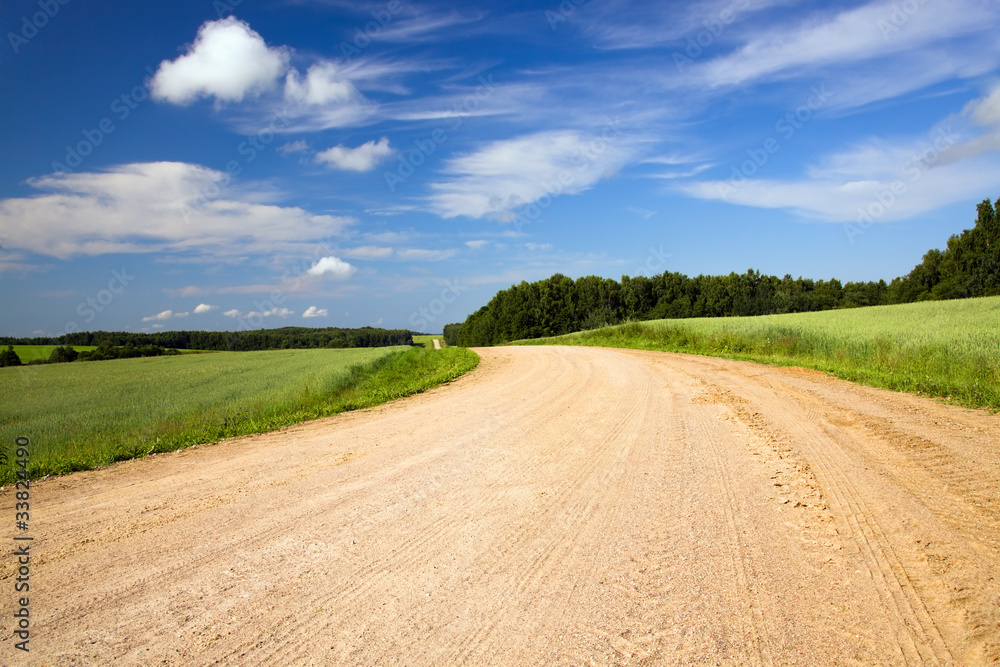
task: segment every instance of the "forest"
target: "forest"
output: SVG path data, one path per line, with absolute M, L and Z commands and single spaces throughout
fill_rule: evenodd
M 721 276 L 695 276 L 668 272 L 648 278 L 623 276 L 620 281 L 590 275 L 574 280 L 561 274 L 533 283 L 522 282 L 496 294 L 489 303 L 468 317 L 464 323 L 447 325 L 444 332 L 448 345 L 489 346 L 517 340 L 559 335 L 626 321 L 781 314 L 995 295 L 1000 295 L 1000 198 L 995 206 L 987 199 L 978 205 L 975 226 L 949 238 L 945 250 L 931 249 L 910 273 L 887 282 L 847 282 L 763 275 L 755 270 Z
M 65 334 L 57 337 L 20 338 L 0 337 L 0 345 L 42 345 L 118 347 L 138 348 L 152 346 L 167 349 L 178 349 L 228 351 L 253 351 L 279 349 L 331 348 L 363 348 L 413 344 L 411 331 L 403 330 L 389 330 L 367 327 L 353 329 L 329 327 L 325 328 L 286 327 L 273 329 L 231 332 L 195 331 L 166 331 L 153 333 L 107 332 L 102 331 Z

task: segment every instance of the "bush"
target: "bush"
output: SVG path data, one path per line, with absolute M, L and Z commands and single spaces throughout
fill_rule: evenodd
M 22 361 L 13 349 L 12 345 L 8 345 L 7 350 L 0 352 L 0 367 L 14 366 L 18 366 L 22 365 Z
M 50 355 L 49 359 L 49 363 L 75 362 L 79 355 L 77 351 L 71 346 L 59 346 L 54 349 Z

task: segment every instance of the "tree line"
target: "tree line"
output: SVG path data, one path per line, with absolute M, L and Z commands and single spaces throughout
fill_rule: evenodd
M 0 337 L 0 345 L 19 345 L 102 346 L 110 348 L 137 348 L 152 346 L 164 349 L 180 349 L 226 351 L 252 351 L 282 349 L 328 348 L 354 348 L 413 345 L 412 332 L 405 330 L 390 330 L 367 327 L 352 329 L 331 327 L 325 328 L 285 327 L 276 329 L 230 332 L 191 331 L 169 331 L 150 333 L 112 332 L 99 331 L 70 333 L 54 337 L 18 338 Z
M 1000 198 L 995 206 L 987 199 L 977 206 L 978 216 L 974 227 L 951 237 L 944 250 L 931 249 L 910 273 L 887 282 L 848 282 L 769 276 L 752 269 L 743 274 L 691 277 L 670 271 L 650 278 L 623 276 L 620 281 L 590 275 L 574 280 L 561 274 L 534 283 L 522 282 L 496 294 L 489 303 L 470 315 L 464 323 L 445 326 L 445 342 L 468 346 L 490 346 L 515 340 L 559 335 L 625 321 L 701 317 L 751 316 L 906 303 L 925 300 L 1000 295 Z

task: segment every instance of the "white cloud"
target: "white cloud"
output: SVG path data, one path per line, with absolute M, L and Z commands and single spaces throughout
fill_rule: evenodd
M 327 317 L 328 313 L 327 309 L 320 309 L 314 306 L 310 306 L 302 315 L 303 318 L 312 318 Z
M 143 322 L 162 321 L 173 319 L 184 318 L 189 316 L 189 312 L 174 312 L 168 309 L 154 315 L 141 318 Z
M 176 104 L 189 104 L 200 96 L 212 97 L 221 102 L 240 102 L 247 96 L 256 96 L 274 86 L 287 69 L 289 57 L 288 49 L 268 47 L 261 36 L 246 23 L 232 16 L 216 21 L 205 22 L 200 28 L 193 44 L 187 53 L 172 61 L 163 61 L 152 80 L 152 94 L 154 99 L 163 100 Z
M 490 243 L 486 240 L 471 240 L 465 242 L 465 246 L 475 249 L 479 249 Z
M 346 77 L 342 76 L 335 64 L 327 61 L 310 66 L 304 79 L 296 69 L 290 70 L 286 76 L 285 85 L 285 97 L 287 101 L 310 105 L 346 104 L 355 100 L 360 96 L 355 86 Z
M 284 96 L 285 103 L 281 108 L 281 114 L 292 119 L 284 131 L 317 131 L 360 124 L 374 113 L 375 107 L 362 94 L 343 71 L 334 62 L 322 61 L 309 67 L 304 78 L 296 69 L 290 70 L 285 77 Z
M 241 317 L 241 312 L 237 309 L 231 309 L 224 312 L 223 315 L 230 318 L 237 318 Z
M 278 152 L 284 155 L 292 154 L 305 151 L 309 149 L 308 143 L 304 140 L 298 140 L 293 142 L 289 142 L 284 144 L 278 148 Z
M 756 167 L 751 160 L 732 167 L 729 178 L 685 184 L 677 188 L 696 198 L 722 200 L 735 204 L 763 208 L 788 209 L 805 217 L 837 222 L 878 222 L 906 219 L 955 202 L 976 200 L 995 186 L 1000 164 L 1000 118 L 994 119 L 993 106 L 1000 97 L 997 89 L 967 105 L 962 114 L 952 116 L 923 136 L 891 141 L 875 139 L 860 143 L 845 151 L 828 156 L 798 179 L 774 180 L 753 178 Z
M 192 311 L 196 314 L 202 314 L 214 311 L 214 310 L 218 309 L 218 306 L 201 303 Z
M 582 192 L 614 173 L 636 153 L 636 142 L 623 136 L 619 128 L 607 127 L 603 132 L 588 134 L 570 130 L 545 132 L 495 142 L 475 153 L 450 160 L 445 169 L 451 180 L 432 184 L 431 209 L 446 218 L 461 216 L 476 218 L 492 215 L 504 218 L 512 211 L 547 197 Z
M 251 311 L 247 316 L 248 318 L 257 316 L 264 317 L 277 317 L 284 318 L 293 314 L 293 311 L 287 308 L 282 307 L 263 311 Z
M 349 278 L 356 272 L 356 268 L 340 259 L 336 257 L 331 256 L 322 258 L 307 271 L 307 275 L 314 276 L 330 275 L 337 279 L 345 279 Z
M 966 107 L 965 112 L 969 115 L 980 125 L 995 125 L 1000 126 L 1000 85 L 998 85 L 986 97 L 978 99 L 972 102 Z
M 42 192 L 39 196 L 0 200 L 0 228 L 8 232 L 4 245 L 58 258 L 113 253 L 194 252 L 220 256 L 251 254 L 274 254 L 276 250 L 300 252 L 312 241 L 338 234 L 353 221 L 346 218 L 311 214 L 302 209 L 223 198 L 224 194 L 239 195 L 241 191 L 231 184 L 228 192 L 223 189 L 229 175 L 196 165 L 173 162 L 124 164 L 104 172 L 54 174 L 28 180 L 29 185 Z M 218 193 L 218 198 L 208 198 L 205 193 Z M 255 192 L 245 196 L 259 198 Z
M 795 26 L 777 24 L 765 32 L 756 32 L 743 46 L 728 54 L 701 64 L 694 62 L 691 69 L 692 81 L 702 85 L 736 85 L 826 66 L 845 65 L 898 54 L 905 60 L 937 43 L 977 33 L 986 33 L 999 17 L 995 4 L 986 0 L 962 0 L 946 3 L 919 3 L 913 12 L 901 11 L 899 3 L 886 0 L 849 8 L 832 15 L 819 14 Z M 948 73 L 952 77 L 964 64 L 947 53 L 935 53 L 935 59 L 953 63 Z M 883 70 L 880 80 L 888 78 Z
M 370 141 L 356 148 L 349 148 L 339 145 L 317 154 L 315 159 L 319 163 L 325 163 L 328 167 L 344 170 L 363 172 L 372 170 L 382 161 L 393 155 L 394 151 L 390 146 L 388 138 L 382 137 L 378 142 Z

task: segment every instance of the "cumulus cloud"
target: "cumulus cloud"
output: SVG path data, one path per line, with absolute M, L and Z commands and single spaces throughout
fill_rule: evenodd
M 241 317 L 241 312 L 237 309 L 231 309 L 224 312 L 223 315 L 230 318 L 237 318 Z
M 509 220 L 512 212 L 547 197 L 583 192 L 615 172 L 635 154 L 637 147 L 635 141 L 626 139 L 617 127 L 607 127 L 601 132 L 590 134 L 572 130 L 543 132 L 493 143 L 475 153 L 452 159 L 446 164 L 445 172 L 450 179 L 430 185 L 434 192 L 430 198 L 430 209 L 446 218 L 461 216 L 476 218 L 492 215 Z
M 214 310 L 218 309 L 218 306 L 201 303 L 194 310 L 194 314 L 202 314 L 214 311 Z
M 187 312 L 174 312 L 168 309 L 154 315 L 141 318 L 143 322 L 161 321 L 186 317 L 190 314 Z
M 304 78 L 296 69 L 289 70 L 285 80 L 285 97 L 287 101 L 310 105 L 344 104 L 356 100 L 360 95 L 355 86 L 345 77 L 341 75 L 337 66 L 333 63 L 326 61 L 310 66 Z
M 277 308 L 261 311 L 252 311 L 248 313 L 248 317 L 260 316 L 261 317 L 279 317 L 284 318 L 293 314 L 293 311 L 287 308 L 281 307 L 283 308 Z
M 345 279 L 349 278 L 356 272 L 356 268 L 348 263 L 334 256 L 330 256 L 319 259 L 306 273 L 311 276 L 318 276 L 329 275 L 336 279 Z
M 327 309 L 320 309 L 314 306 L 310 306 L 303 314 L 302 317 L 307 319 L 312 318 L 327 317 L 328 313 Z
M 63 259 L 75 256 L 113 253 L 192 252 L 222 256 L 253 254 L 273 254 L 277 250 L 300 252 L 313 240 L 324 239 L 339 233 L 353 221 L 347 218 L 311 214 L 303 209 L 225 198 L 226 194 L 239 195 L 238 189 L 221 190 L 229 175 L 197 165 L 173 162 L 125 164 L 100 173 L 61 173 L 28 180 L 28 184 L 43 194 L 31 197 L 0 200 L 0 227 L 8 233 L 3 245 Z M 215 200 L 205 193 L 221 193 Z
M 240 102 L 247 96 L 256 96 L 273 87 L 288 68 L 289 53 L 286 48 L 269 48 L 263 38 L 246 23 L 233 17 L 207 22 L 200 27 L 194 42 L 185 54 L 172 61 L 162 61 L 152 80 L 152 98 L 178 104 L 188 104 L 200 97 L 213 97 L 220 102 Z
M 283 114 L 293 119 L 284 130 L 288 131 L 317 131 L 330 128 L 357 125 L 372 115 L 374 107 L 337 65 L 328 61 L 322 61 L 309 67 L 304 77 L 297 69 L 290 70 L 285 77 Z
M 391 156 L 394 152 L 390 146 L 388 138 L 382 137 L 378 142 L 370 141 L 356 148 L 349 148 L 339 145 L 317 154 L 315 159 L 319 163 L 324 163 L 329 167 L 343 170 L 363 172 L 372 170 L 381 162 Z

